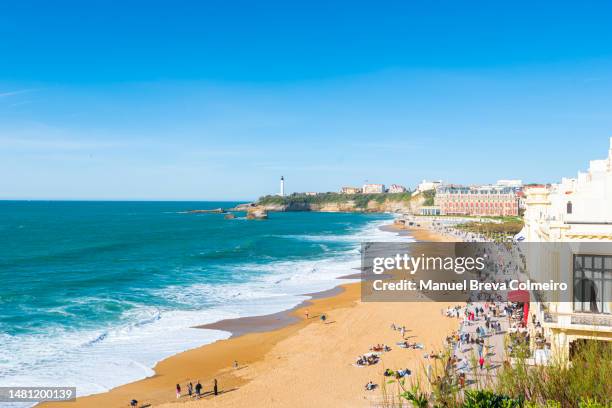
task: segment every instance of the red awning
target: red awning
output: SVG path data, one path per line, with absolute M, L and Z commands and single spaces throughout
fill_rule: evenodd
M 530 296 L 528 291 L 524 290 L 513 290 L 515 291 L 510 291 L 508 294 L 508 301 L 513 302 L 517 302 L 528 303 L 530 300 Z

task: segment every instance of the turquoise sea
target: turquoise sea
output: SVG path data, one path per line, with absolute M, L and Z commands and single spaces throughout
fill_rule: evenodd
M 192 214 L 186 210 L 234 207 L 234 202 L 88 202 L 0 201 L 0 385 L 48 385 L 76 386 L 79 395 L 101 392 L 121 384 L 151 375 L 156 362 L 175 353 L 230 336 L 226 332 L 191 328 L 197 325 L 229 318 L 272 313 L 292 307 L 307 298 L 304 294 L 331 288 L 337 284 L 337 277 L 354 273 L 359 264 L 358 246 L 361 241 L 396 240 L 396 235 L 378 230 L 392 216 L 384 214 L 307 213 L 272 213 L 266 221 L 247 221 L 240 212 L 237 219 L 225 220 L 223 214 Z

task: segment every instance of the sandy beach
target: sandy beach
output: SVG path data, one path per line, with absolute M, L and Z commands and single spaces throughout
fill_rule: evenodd
M 413 370 L 413 379 L 423 374 L 427 360 L 423 359 L 424 351 L 441 350 L 445 337 L 457 328 L 458 320 L 446 318 L 440 311 L 451 304 L 431 302 L 360 302 L 360 283 L 348 283 L 290 311 L 267 316 L 223 321 L 206 327 L 230 331 L 234 334 L 230 339 L 220 341 L 178 354 L 158 363 L 155 368 L 156 374 L 152 377 L 118 387 L 108 392 L 80 398 L 75 402 L 38 405 L 44 407 L 127 407 L 131 399 L 139 400 L 139 406 L 167 407 L 186 406 L 253 407 L 288 406 L 295 407 L 334 406 L 343 407 L 368 406 L 382 397 L 381 390 L 365 391 L 363 386 L 370 380 L 380 385 L 383 381 L 385 368 Z M 353 365 L 357 357 L 368 352 L 371 346 L 380 343 L 391 345 L 392 351 L 382 354 L 381 362 L 373 366 L 357 367 Z M 407 328 L 406 338 L 410 341 L 424 343 L 425 350 L 406 350 L 395 346 L 401 339 L 400 333 L 389 328 L 392 323 Z M 421 241 L 447 241 L 451 239 L 423 230 L 402 231 Z M 203 399 L 195 401 L 186 396 L 187 384 L 201 381 L 205 395 Z M 174 388 L 179 382 L 185 394 L 177 401 Z M 211 395 L 213 379 L 218 379 L 219 395 Z M 323 312 L 329 317 L 325 323 L 318 318 Z M 238 362 L 238 368 L 233 367 L 234 360 Z

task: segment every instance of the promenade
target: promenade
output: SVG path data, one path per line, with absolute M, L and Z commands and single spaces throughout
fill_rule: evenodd
M 494 317 L 491 308 L 492 303 L 477 302 L 467 305 L 467 313 L 474 313 L 474 320 L 465 319 L 460 325 L 458 334 L 463 340 L 454 345 L 454 356 L 456 360 L 455 369 L 456 375 L 465 374 L 465 386 L 470 388 L 494 385 L 498 369 L 502 366 L 506 356 L 504 338 L 509 328 L 509 318 L 505 315 Z M 484 310 L 484 314 L 475 315 L 476 308 Z M 482 356 L 484 361 L 483 368 L 479 367 L 479 360 Z M 503 310 L 503 303 L 496 304 L 498 310 Z M 477 344 L 476 340 L 482 340 L 482 345 Z M 486 316 L 490 322 L 487 329 Z M 499 322 L 500 328 L 494 328 Z M 466 341 L 467 337 L 473 341 Z

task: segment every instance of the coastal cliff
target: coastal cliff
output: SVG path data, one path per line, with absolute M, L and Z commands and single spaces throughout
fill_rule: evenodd
M 356 194 L 322 193 L 317 195 L 294 194 L 285 197 L 275 196 L 266 196 L 261 198 L 256 202 L 250 205 L 274 212 L 297 211 L 338 212 L 379 212 L 412 213 L 418 212 L 419 208 L 426 203 L 428 197 L 421 195 L 413 196 L 409 193 Z

